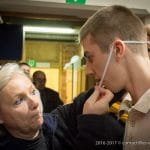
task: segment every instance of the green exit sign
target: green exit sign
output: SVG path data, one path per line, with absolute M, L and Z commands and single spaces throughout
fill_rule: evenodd
M 66 3 L 71 4 L 77 4 L 84 5 L 86 1 L 87 0 L 66 0 Z
M 28 63 L 30 67 L 36 67 L 36 61 L 34 60 L 30 60 L 32 59 L 28 60 L 28 62 L 26 63 Z

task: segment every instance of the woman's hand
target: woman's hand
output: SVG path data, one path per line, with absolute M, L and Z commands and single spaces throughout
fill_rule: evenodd
M 94 92 L 87 100 L 84 105 L 83 110 L 83 114 L 97 114 L 99 115 L 107 113 L 109 110 L 109 103 L 112 99 L 114 95 L 113 94 L 110 90 L 100 87 L 102 88 L 100 88 L 97 86 L 95 86 L 95 88 Z

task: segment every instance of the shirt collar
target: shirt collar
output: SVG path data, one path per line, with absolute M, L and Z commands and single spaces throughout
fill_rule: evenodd
M 132 99 L 130 95 L 128 93 L 123 100 L 120 106 L 119 112 L 118 114 L 119 119 L 120 117 L 125 111 L 127 114 L 130 109 L 134 109 L 143 113 L 147 113 L 149 111 L 150 107 L 150 89 L 148 89 L 140 98 L 137 103 L 133 106 L 132 105 Z
M 132 108 L 136 109 L 136 110 L 141 112 L 146 113 L 149 111 L 150 107 L 150 89 L 148 89 L 140 98 L 137 102 Z

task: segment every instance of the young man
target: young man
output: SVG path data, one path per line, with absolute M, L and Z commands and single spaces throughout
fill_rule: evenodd
M 88 20 L 81 29 L 80 36 L 80 40 L 84 50 L 84 55 L 87 60 L 86 64 L 87 72 L 94 75 L 96 79 L 101 80 L 99 87 L 95 88 L 94 94 L 85 102 L 84 107 L 88 106 L 92 106 L 93 100 L 98 103 L 98 100 L 106 108 L 108 108 L 108 104 L 110 100 L 108 97 L 109 93 L 105 93 L 104 88 L 102 91 L 101 85 L 103 85 L 108 89 L 113 92 L 117 92 L 124 88 L 131 94 L 133 106 L 129 109 L 128 113 L 129 117 L 126 124 L 126 128 L 124 140 L 124 149 L 127 150 L 131 149 L 134 150 L 142 150 L 140 149 L 149 150 L 150 148 L 150 83 L 150 63 L 147 50 L 147 40 L 146 31 L 143 24 L 137 16 L 132 13 L 129 9 L 121 6 L 110 6 L 102 9 L 97 12 L 91 17 Z M 107 111 L 105 109 L 98 113 L 103 114 Z M 96 109 L 95 108 L 95 112 L 100 110 Z
M 51 113 L 45 114 L 43 116 L 42 109 L 41 100 L 38 92 L 33 84 L 30 79 L 24 73 L 17 64 L 11 64 L 11 63 L 3 66 L 0 71 L 0 150 L 13 150 L 11 149 L 19 150 L 85 150 L 102 150 L 119 150 L 122 148 L 121 141 L 123 137 L 123 133 L 124 129 L 118 121 L 114 117 L 112 114 L 99 115 L 102 110 L 106 110 L 104 108 L 100 101 L 92 103 L 92 105 L 88 105 L 89 103 L 84 106 L 84 102 L 86 101 L 93 91 L 91 91 L 82 94 L 75 98 L 72 104 L 65 105 L 59 107 Z M 108 95 L 108 99 L 112 99 L 113 95 L 109 90 L 103 89 Z

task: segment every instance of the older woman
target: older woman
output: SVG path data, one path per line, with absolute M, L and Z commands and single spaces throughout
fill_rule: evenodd
M 24 73 L 17 64 L 10 63 L 5 65 L 4 65 L 0 71 L 0 120 L 1 128 L 0 143 L 0 149 L 3 150 L 48 150 L 74 150 L 86 148 L 87 149 L 95 149 L 104 147 L 110 149 L 104 142 L 111 141 L 115 142 L 111 147 L 111 149 L 116 148 L 120 149 L 120 142 L 122 138 L 123 134 L 123 128 L 116 119 L 109 114 L 100 115 L 101 109 L 105 109 L 95 101 L 91 106 L 90 102 L 85 105 L 84 104 L 85 101 L 93 91 L 90 91 L 87 93 L 82 94 L 76 98 L 72 104 L 60 107 L 50 114 L 46 114 L 42 115 L 42 107 L 40 98 L 39 93 L 34 86 L 31 81 Z M 92 102 L 91 98 L 94 99 L 94 94 L 88 99 Z M 111 93 L 109 96 L 112 97 Z
M 8 132 L 8 136 L 3 143 L 4 148 L 9 149 L 8 147 L 10 147 L 15 144 L 17 148 L 21 146 L 23 144 L 21 141 L 17 141 L 13 143 L 12 142 L 12 137 L 16 138 L 17 139 L 32 140 L 36 138 L 39 134 L 40 129 L 43 122 L 42 111 L 42 107 L 39 94 L 38 92 L 32 83 L 26 76 L 19 68 L 20 67 L 15 64 L 7 64 L 1 69 L 0 74 L 0 98 L 1 96 L 0 105 L 0 122 L 5 128 Z M 2 144 L 0 141 L 0 146 L 1 148 Z M 2 138 L 1 141 L 3 140 Z

